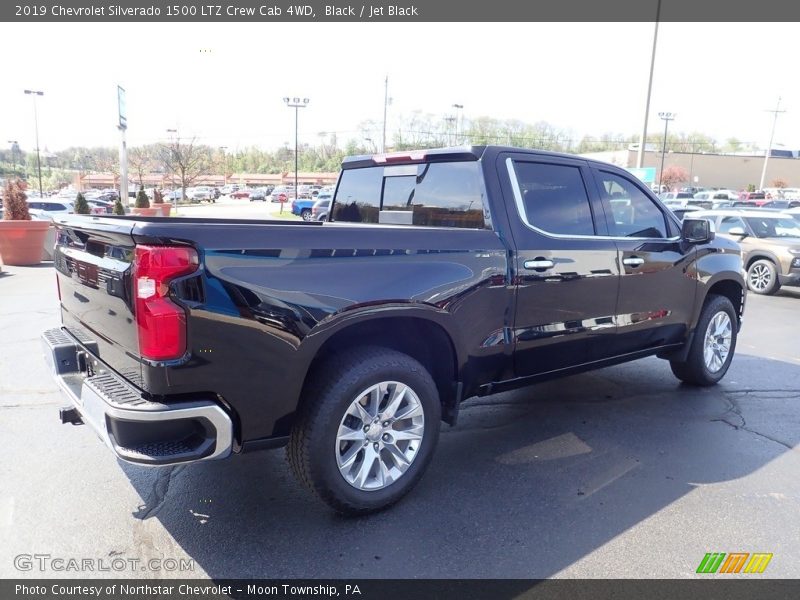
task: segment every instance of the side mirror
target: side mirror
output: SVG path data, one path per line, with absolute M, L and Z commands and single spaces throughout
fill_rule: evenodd
M 741 227 L 732 227 L 728 232 L 729 235 L 743 237 L 747 235 L 745 230 Z
M 688 216 L 683 219 L 682 224 L 681 235 L 684 240 L 690 243 L 707 243 L 711 241 L 715 238 L 715 229 L 713 223 L 707 219 L 699 218 L 693 218 Z

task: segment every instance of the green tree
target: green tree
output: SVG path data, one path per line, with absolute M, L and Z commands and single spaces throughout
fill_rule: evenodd
M 79 192 L 76 198 L 74 206 L 74 214 L 90 214 L 91 210 L 88 203 L 82 193 Z
M 135 202 L 135 208 L 150 208 L 150 203 L 142 185 L 137 194 Z
M 118 197 L 115 202 L 113 210 L 113 214 L 118 215 L 125 215 L 125 211 L 120 198 Z

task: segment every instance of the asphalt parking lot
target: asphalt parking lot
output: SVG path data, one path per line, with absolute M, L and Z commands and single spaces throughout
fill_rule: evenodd
M 193 572 L 144 570 L 141 564 L 96 574 L 121 577 L 295 577 L 390 578 L 691 577 L 706 552 L 769 552 L 775 555 L 764 574 L 749 577 L 796 577 L 800 545 L 796 518 L 800 511 L 800 343 L 800 290 L 784 290 L 774 297 L 749 296 L 745 324 L 731 369 L 721 385 L 706 389 L 685 388 L 672 376 L 667 363 L 654 358 L 466 403 L 457 428 L 445 426 L 431 468 L 413 493 L 393 509 L 367 518 L 347 519 L 333 514 L 294 482 L 280 450 L 239 456 L 219 462 L 165 469 L 146 469 L 119 463 L 88 428 L 59 424 L 58 409 L 63 403 L 41 357 L 38 335 L 59 322 L 52 265 L 46 262 L 37 267 L 6 267 L 0 279 L 0 438 L 5 455 L 0 464 L 0 577 L 86 577 L 92 572 L 17 570 L 14 557 L 22 554 L 110 561 L 115 558 L 193 560 Z

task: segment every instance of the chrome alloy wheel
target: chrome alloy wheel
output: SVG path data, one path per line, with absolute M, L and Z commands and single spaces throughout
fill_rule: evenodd
M 339 470 L 344 479 L 352 486 L 360 490 L 369 491 L 383 489 L 399 479 L 409 468 L 418 454 L 424 434 L 424 414 L 421 401 L 411 388 L 402 383 L 394 381 L 385 381 L 372 386 L 362 392 L 352 401 L 340 423 L 336 438 L 336 457 Z
M 732 324 L 729 316 L 726 312 L 720 311 L 709 322 L 705 335 L 703 352 L 705 365 L 709 372 L 714 373 L 718 372 L 724 365 L 728 357 L 730 351 L 732 335 Z
M 770 286 L 772 279 L 772 273 L 766 264 L 756 264 L 751 269 L 748 276 L 750 287 L 755 291 L 761 292 L 765 290 Z

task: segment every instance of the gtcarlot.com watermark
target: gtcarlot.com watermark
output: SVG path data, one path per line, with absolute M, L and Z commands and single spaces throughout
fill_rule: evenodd
M 193 572 L 195 567 L 193 559 L 155 558 L 144 560 L 139 558 L 116 556 L 108 558 L 72 557 L 54 556 L 50 554 L 19 554 L 14 557 L 14 566 L 18 571 L 61 572 L 122 572 L 126 571 L 177 572 Z

